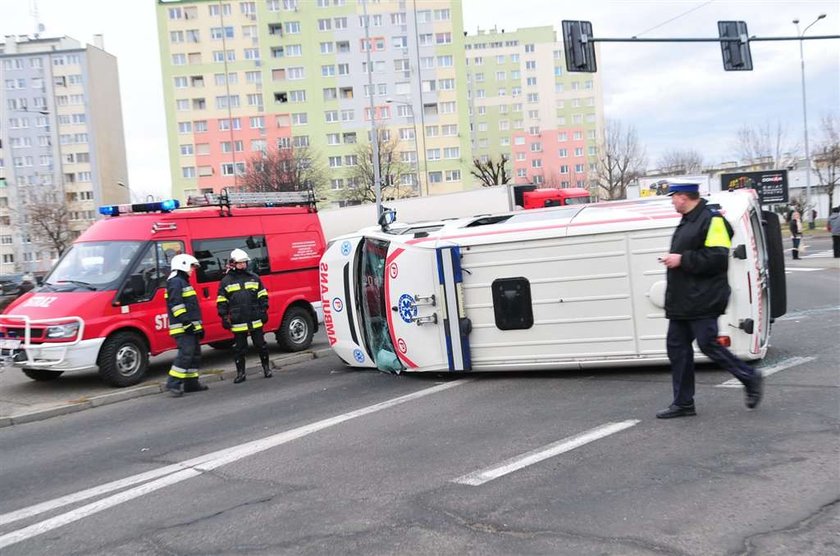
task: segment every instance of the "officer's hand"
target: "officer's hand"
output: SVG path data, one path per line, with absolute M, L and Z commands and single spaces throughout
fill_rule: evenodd
M 223 328 L 227 330 L 231 330 L 231 323 L 229 319 L 230 318 L 224 317 L 221 322 Z

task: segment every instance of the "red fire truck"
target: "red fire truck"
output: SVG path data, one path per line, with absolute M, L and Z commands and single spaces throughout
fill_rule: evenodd
M 106 383 L 121 387 L 139 383 L 146 373 L 149 357 L 176 347 L 168 332 L 168 321 L 164 295 L 170 260 L 175 254 L 190 253 L 198 259 L 200 267 L 192 278 L 201 303 L 205 332 L 203 343 L 220 349 L 232 346 L 232 334 L 222 327 L 216 309 L 217 286 L 226 268 L 230 252 L 235 248 L 243 249 L 252 257 L 249 269 L 261 276 L 270 297 L 267 331 L 275 331 L 278 344 L 289 352 L 308 348 L 322 318 L 319 298 L 317 265 L 326 245 L 311 193 L 225 193 L 200 197 L 197 206 L 181 207 L 174 201 L 100 207 L 100 213 L 108 217 L 95 223 L 75 241 L 45 278 L 42 286 L 21 296 L 0 315 L 0 354 L 5 362 L 21 369 L 28 377 L 40 381 L 53 380 L 63 373 L 97 369 Z

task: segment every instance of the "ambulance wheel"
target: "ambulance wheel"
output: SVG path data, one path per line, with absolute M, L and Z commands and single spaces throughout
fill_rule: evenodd
M 130 386 L 139 383 L 145 375 L 148 365 L 148 349 L 142 337 L 135 332 L 123 331 L 114 334 L 106 339 L 101 350 L 98 363 L 100 374 L 105 382 L 110 385 L 120 387 Z
M 311 345 L 314 334 L 314 327 L 313 320 L 308 311 L 301 307 L 295 307 L 293 306 L 286 311 L 280 328 L 276 334 L 277 341 L 281 348 L 290 352 L 295 352 L 307 349 Z
M 24 368 L 22 370 L 25 375 L 31 379 L 37 381 L 51 381 L 56 379 L 63 374 L 63 371 L 54 371 L 39 369 L 30 369 Z
M 234 344 L 234 340 L 221 340 L 223 341 L 210 342 L 208 345 L 214 349 L 219 350 L 227 350 L 232 348 Z

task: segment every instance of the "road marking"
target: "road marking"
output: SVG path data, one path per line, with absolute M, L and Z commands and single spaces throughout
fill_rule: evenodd
M 616 433 L 636 425 L 640 420 L 628 420 L 615 423 L 608 423 L 585 432 L 578 434 L 507 460 L 497 465 L 456 478 L 451 482 L 474 486 L 478 486 L 505 475 L 552 457 L 572 450 L 599 439 Z
M 762 376 L 766 378 L 771 375 L 786 369 L 806 363 L 818 359 L 815 357 L 797 357 L 799 356 L 780 361 L 780 362 L 775 365 L 761 368 L 756 368 L 756 370 L 761 372 Z M 719 388 L 739 388 L 743 386 L 740 380 L 733 378 L 715 386 Z
M 72 503 L 88 499 L 147 481 L 149 482 L 46 520 L 0 536 L 0 549 L 79 520 L 114 506 L 174 484 L 200 475 L 206 472 L 350 420 L 387 409 L 467 383 L 470 379 L 461 379 L 439 385 L 306 425 L 294 429 L 200 456 L 174 464 L 41 503 L 12 512 L 0 515 L 0 526 L 62 507 Z
M 825 269 L 820 268 L 800 267 L 788 267 L 785 269 L 786 273 L 797 272 L 808 272 L 824 270 Z

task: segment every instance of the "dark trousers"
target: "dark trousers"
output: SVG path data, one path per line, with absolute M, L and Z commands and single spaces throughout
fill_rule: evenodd
M 836 258 L 840 258 L 840 235 L 832 235 L 833 249 L 833 257 Z
M 268 347 L 264 337 L 264 333 L 262 328 L 257 328 L 249 331 L 234 333 L 234 356 L 236 364 L 244 366 L 248 345 L 248 337 L 250 333 L 253 344 L 257 349 L 260 355 L 261 360 L 268 359 Z
M 194 334 L 185 333 L 174 337 L 177 348 L 177 354 L 173 362 L 167 381 L 167 387 L 179 388 L 183 380 L 189 380 L 193 378 L 197 378 L 197 373 L 188 371 L 199 369 L 200 363 L 200 340 L 198 336 Z M 186 377 L 180 375 L 190 375 Z
M 695 389 L 694 356 L 692 341 L 696 339 L 701 352 L 722 368 L 732 374 L 744 384 L 751 382 L 757 376 L 757 372 L 736 357 L 726 348 L 717 343 L 718 329 L 716 318 L 691 320 L 670 320 L 666 342 L 668 356 L 671 364 L 674 405 L 685 407 L 693 405 Z

